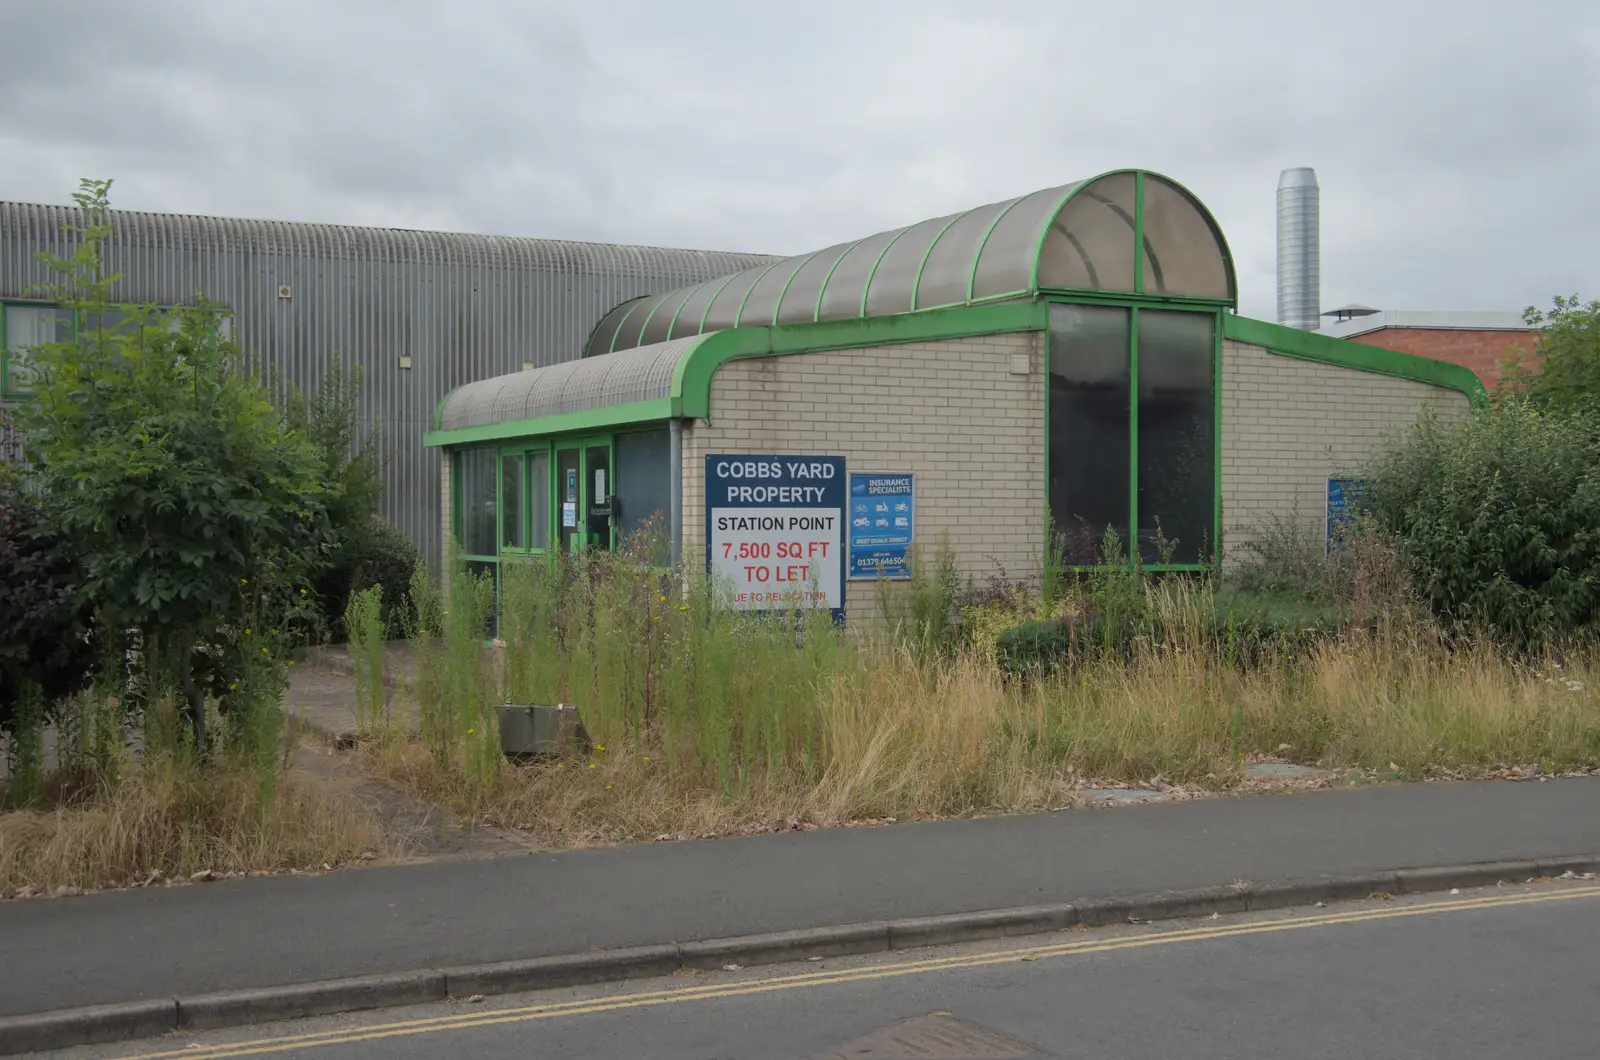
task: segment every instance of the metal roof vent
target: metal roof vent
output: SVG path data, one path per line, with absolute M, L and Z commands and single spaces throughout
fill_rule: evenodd
M 1277 188 L 1277 319 L 1280 324 L 1305 330 L 1316 330 L 1319 325 L 1320 279 L 1319 188 L 1314 170 L 1307 166 L 1282 170 Z

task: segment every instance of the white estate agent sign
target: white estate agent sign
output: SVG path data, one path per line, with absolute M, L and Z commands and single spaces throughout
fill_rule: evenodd
M 745 610 L 787 610 L 797 608 L 826 608 L 842 615 L 844 582 L 846 482 L 844 459 L 832 456 L 792 455 L 712 455 L 706 457 L 708 573 L 731 592 L 732 607 Z

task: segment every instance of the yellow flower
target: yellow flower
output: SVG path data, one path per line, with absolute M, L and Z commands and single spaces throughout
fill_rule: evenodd
M 237 682 L 232 682 L 229 686 L 230 691 L 237 690 L 238 686 Z
M 471 735 L 475 733 L 475 728 L 469 728 L 466 734 Z
M 248 583 L 247 579 L 240 578 L 242 579 L 240 581 L 241 585 L 247 585 Z
M 605 790 L 612 790 L 613 786 L 612 784 L 606 784 L 605 786 Z
M 295 661 L 293 660 L 288 660 L 287 665 L 291 667 L 295 665 Z
M 657 600 L 664 602 L 667 598 L 665 595 L 660 595 Z
M 588 767 L 591 770 L 596 768 L 596 765 L 594 763 L 590 763 Z
M 598 745 L 597 743 L 596 748 L 599 751 L 605 751 L 604 745 Z
M 684 612 L 688 610 L 688 605 L 679 605 L 678 609 L 680 612 Z
M 559 770 L 564 768 L 564 763 L 558 763 L 556 767 Z
M 649 762 L 649 756 L 643 756 L 643 761 Z
M 269 654 L 269 649 L 263 646 L 260 650 L 262 654 Z
M 303 595 L 307 594 L 307 589 L 303 588 L 302 588 L 298 591 Z

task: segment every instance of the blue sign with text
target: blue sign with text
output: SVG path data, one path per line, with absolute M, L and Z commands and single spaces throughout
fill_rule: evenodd
M 908 563 L 915 527 L 914 474 L 851 473 L 849 493 L 849 577 L 858 579 L 884 577 L 892 579 L 908 579 L 911 574 Z
M 842 620 L 844 603 L 845 464 L 843 457 L 811 454 L 710 454 L 705 457 L 707 571 L 725 595 L 727 605 L 736 610 L 767 611 L 826 609 Z
M 1326 516 L 1326 548 L 1329 553 L 1340 546 L 1347 527 L 1352 526 L 1359 511 L 1366 484 L 1364 480 L 1352 479 L 1328 478 L 1327 483 Z

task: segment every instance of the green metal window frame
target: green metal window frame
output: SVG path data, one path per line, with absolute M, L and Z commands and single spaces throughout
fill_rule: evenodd
M 1222 343 L 1225 313 L 1220 307 L 1199 305 L 1178 306 L 1139 298 L 1101 299 L 1095 304 L 1129 309 L 1129 404 L 1128 427 L 1129 465 L 1129 532 L 1126 544 L 1128 563 L 1144 570 L 1159 572 L 1201 572 L 1216 569 L 1220 559 L 1222 439 Z M 1196 563 L 1154 564 L 1142 562 L 1139 554 L 1138 443 L 1140 403 L 1138 365 L 1139 315 L 1141 309 L 1174 310 L 1208 314 L 1213 317 L 1212 335 L 1213 449 L 1212 475 L 1213 505 L 1208 551 L 1211 559 Z M 1051 332 L 1047 324 L 1044 330 L 1045 364 L 1044 452 L 1045 456 L 1044 493 L 1048 508 L 1050 491 L 1051 417 L 1050 376 L 1054 352 Z M 1084 565 L 1067 565 L 1066 570 L 1086 572 L 1104 568 L 1102 564 Z M 1085 304 L 1074 298 L 1052 297 L 1047 304 Z
M 525 527 L 531 538 L 533 527 L 531 516 L 533 481 L 526 459 L 540 453 L 546 456 L 546 467 L 544 487 L 547 497 L 553 496 L 554 480 L 553 456 L 548 439 L 521 439 L 499 445 L 497 463 L 497 550 L 501 559 L 533 558 L 554 549 L 554 513 L 547 508 L 545 545 L 540 547 L 509 548 L 505 543 L 506 508 L 504 495 L 505 463 L 508 457 L 524 456 L 523 486 L 524 492 L 522 513 Z

